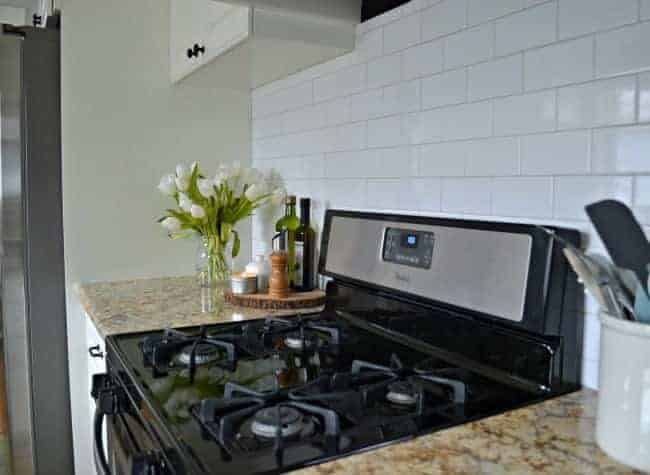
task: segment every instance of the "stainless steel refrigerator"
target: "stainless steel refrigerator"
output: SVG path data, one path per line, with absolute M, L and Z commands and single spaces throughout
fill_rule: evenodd
M 1 213 L 2 345 L 5 359 L 10 441 L 14 474 L 73 474 L 73 465 L 66 327 L 62 213 L 60 78 L 60 36 L 57 28 L 12 27 L 0 24 L 0 117 Z

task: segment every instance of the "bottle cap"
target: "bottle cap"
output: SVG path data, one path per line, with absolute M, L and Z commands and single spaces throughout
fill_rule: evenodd
M 310 198 L 301 198 L 300 201 L 300 206 L 302 207 L 306 207 L 310 206 L 311 200 Z

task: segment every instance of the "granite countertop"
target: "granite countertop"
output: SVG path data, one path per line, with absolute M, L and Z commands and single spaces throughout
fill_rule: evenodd
M 109 282 L 99 282 L 76 284 L 75 289 L 82 307 L 94 323 L 102 337 L 115 334 L 132 333 L 170 328 L 239 321 L 264 318 L 270 316 L 282 316 L 321 311 L 322 307 L 298 310 L 265 310 L 242 307 L 225 303 L 219 311 L 210 313 L 201 312 L 201 290 L 197 284 L 195 276 L 170 277 Z
M 371 475 L 474 474 L 626 474 L 638 473 L 616 462 L 603 453 L 595 443 L 595 418 L 597 403 L 597 392 L 584 389 L 577 392 L 500 415 L 441 431 L 404 442 L 298 471 L 302 475 L 367 474 Z M 212 323 L 220 323 L 294 314 L 294 310 L 276 311 L 251 309 L 225 304 L 221 311 L 211 314 L 201 313 L 201 294 L 194 277 L 177 277 L 98 283 L 79 284 L 76 289 L 82 306 L 103 336 L 121 333 L 127 333 Z
M 366 475 L 487 474 L 631 474 L 639 473 L 614 461 L 599 449 L 595 441 L 595 418 L 597 406 L 597 393 L 591 390 L 584 389 L 577 392 L 486 419 L 441 431 L 404 442 L 298 471 L 299 475 L 315 475 L 362 474 Z

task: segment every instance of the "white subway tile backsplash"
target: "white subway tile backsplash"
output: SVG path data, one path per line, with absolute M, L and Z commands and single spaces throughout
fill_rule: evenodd
M 646 51 L 650 40 L 650 23 L 636 23 L 650 19 L 650 0 L 415 0 L 358 26 L 356 50 L 252 91 L 252 152 L 254 165 L 264 170 L 278 169 L 290 191 L 314 198 L 314 223 L 320 223 L 325 207 L 389 209 L 499 219 L 552 222 L 582 230 L 592 251 L 605 252 L 583 209 L 585 204 L 607 197 L 630 203 L 640 222 L 650 227 L 650 86 L 650 59 Z M 583 384 L 597 384 L 598 326 L 595 319 L 586 323 Z M 273 229 L 259 214 L 252 225 L 255 249 L 267 244 Z M 586 314 L 595 315 L 598 310 L 592 299 L 587 299 Z
M 519 144 L 517 138 L 495 138 L 485 140 L 469 142 L 467 145 L 467 157 L 466 174 L 469 176 L 502 176 L 515 175 L 519 174 Z
M 640 176 L 636 178 L 635 186 L 634 205 L 637 206 L 650 207 L 650 176 Z
M 548 218 L 552 217 L 553 209 L 553 179 L 549 177 L 513 177 L 511 178 L 495 178 L 493 182 L 492 199 L 492 213 L 502 216 Z
M 403 80 L 409 80 L 418 77 L 433 74 L 441 71 L 443 67 L 443 45 L 442 41 L 432 41 L 434 42 L 425 43 L 408 49 L 403 52 L 402 65 Z
M 474 101 L 494 97 L 503 96 L 520 93 L 523 87 L 522 62 L 522 55 L 518 54 L 511 56 L 502 58 L 472 66 L 468 69 L 468 88 L 469 100 Z
M 439 177 L 450 176 L 461 176 L 465 175 L 466 166 L 469 149 L 467 142 L 449 142 L 447 143 L 433 144 L 423 145 L 418 148 L 419 174 L 421 176 Z
M 358 56 L 360 61 L 364 61 L 381 56 L 383 54 L 384 46 L 384 36 L 383 31 L 381 28 L 372 30 L 362 34 L 358 34 L 357 37 L 355 52 Z
M 422 108 L 426 109 L 438 107 L 446 105 L 462 103 L 467 100 L 467 84 L 466 71 L 463 69 L 439 74 L 422 79 Z
M 558 92 L 558 128 L 571 128 L 594 127 L 634 122 L 635 118 L 636 86 L 636 78 L 632 76 L 624 77 L 593 82 L 582 85 L 561 88 Z
M 635 127 L 619 127 L 594 130 L 593 135 L 593 143 L 592 172 L 597 173 L 650 173 L 650 156 L 648 152 L 650 148 L 650 126 L 637 126 Z
M 383 89 L 376 89 L 353 95 L 349 97 L 349 117 L 351 121 L 359 121 L 381 117 L 383 114 Z
M 596 76 L 607 76 L 637 71 L 650 68 L 650 56 L 647 50 L 650 39 L 650 22 L 634 25 L 606 33 L 599 34 L 596 38 Z
M 325 183 L 325 201 L 327 206 L 331 208 L 343 208 L 358 209 L 367 207 L 366 198 L 366 180 L 362 179 L 343 179 L 339 180 L 327 180 Z
M 362 122 L 337 127 L 334 141 L 335 140 L 327 150 L 328 151 L 358 150 L 363 149 L 368 145 L 367 136 L 367 130 L 366 123 Z
M 561 39 L 600 31 L 635 22 L 637 18 L 638 0 L 559 0 L 559 33 Z
M 418 178 L 409 180 L 409 186 L 407 192 L 413 195 L 413 199 L 417 202 L 417 206 L 411 209 L 416 209 L 420 211 L 433 212 L 439 212 L 441 208 L 441 180 L 438 178 Z
M 405 184 L 402 180 L 389 180 L 385 179 L 377 180 L 373 179 L 367 181 L 367 203 L 370 208 L 392 210 L 403 209 L 403 198 L 407 194 L 404 192 Z
M 587 220 L 588 218 L 584 210 L 585 205 L 606 198 L 616 199 L 630 204 L 632 192 L 632 179 L 628 177 L 615 177 L 581 176 L 571 177 L 556 177 L 555 188 L 554 217 L 559 219 L 572 220 Z
M 490 58 L 493 54 L 494 32 L 494 23 L 490 23 L 482 25 L 462 31 L 444 38 L 444 65 L 446 69 L 451 69 L 483 61 Z
M 640 13 L 641 20 L 646 20 L 650 19 L 650 0 L 641 0 Z
M 526 175 L 545 175 L 588 174 L 590 170 L 590 131 L 571 131 L 525 136 L 521 138 L 521 174 Z
M 448 142 L 444 143 L 422 145 L 417 148 L 418 168 L 418 175 L 426 177 L 464 176 L 466 169 L 469 150 L 468 142 Z
M 639 75 L 639 122 L 650 122 L 650 73 L 646 73 Z
M 394 85 L 385 87 L 383 91 L 383 100 L 382 109 L 384 114 L 388 115 L 418 111 L 420 108 L 421 101 L 420 94 L 421 89 L 419 80 L 412 80 L 414 81 L 404 82 Z
M 524 134 L 548 131 L 555 129 L 556 101 L 555 91 L 545 91 L 536 93 L 527 94 L 494 100 L 494 129 L 496 135 L 503 135 Z
M 351 117 L 351 108 L 350 99 L 345 97 L 336 99 L 320 104 L 321 112 L 324 116 L 324 119 L 328 127 L 342 124 L 352 120 Z
M 492 109 L 490 101 L 468 104 L 446 107 L 438 110 L 440 114 L 440 132 L 443 140 L 460 140 L 464 139 L 488 137 L 492 135 Z
M 555 2 L 550 2 L 519 12 L 496 21 L 496 55 L 502 55 L 554 42 L 556 35 L 556 21 L 557 11 Z
M 368 146 L 372 148 L 381 147 L 389 147 L 407 144 L 409 141 L 407 136 L 404 132 L 402 125 L 402 117 L 398 116 L 392 116 L 384 118 L 368 121 Z
M 413 14 L 389 24 L 384 27 L 384 54 L 389 54 L 415 45 L 419 43 L 421 38 L 421 18 L 419 14 Z
M 324 127 L 327 125 L 325 120 L 326 118 L 319 105 L 315 106 L 311 105 L 304 108 L 289 111 L 283 114 L 282 121 L 284 123 L 285 133 L 292 133 Z
M 468 7 L 468 24 L 471 25 L 488 21 L 522 9 L 523 5 L 522 0 L 500 0 L 496 1 L 476 0 L 469 0 Z
M 401 78 L 401 55 L 398 53 L 387 56 L 385 56 L 368 62 L 367 85 L 368 88 L 375 88 L 398 82 Z
M 317 102 L 361 92 L 365 88 L 366 82 L 366 73 L 367 71 L 366 64 L 360 64 L 341 70 L 329 75 L 318 78 L 314 80 L 314 97 Z
M 425 41 L 440 37 L 459 30 L 465 26 L 466 20 L 467 0 L 444 0 L 421 12 L 422 29 L 422 39 Z
M 593 78 L 594 72 L 593 58 L 594 50 L 594 41 L 592 36 L 571 41 L 564 42 L 537 49 L 526 51 L 524 58 L 524 65 L 525 89 L 530 90 L 550 88 L 568 84 L 586 81 Z
M 347 178 L 364 177 L 368 174 L 368 170 L 371 162 L 371 155 L 369 151 L 354 151 L 352 152 L 338 152 L 327 154 L 325 160 L 325 176 L 328 178 Z
M 488 178 L 442 178 L 442 196 L 441 207 L 442 211 L 452 213 L 461 213 L 483 215 L 489 215 L 491 211 L 491 201 L 492 179 Z
M 259 97 L 255 102 L 253 109 L 253 118 L 262 117 L 281 112 L 301 107 L 313 103 L 313 91 L 311 81 L 297 85 L 289 89 L 283 89 L 273 93 Z

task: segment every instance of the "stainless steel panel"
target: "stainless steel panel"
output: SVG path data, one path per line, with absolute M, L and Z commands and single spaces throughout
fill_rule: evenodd
M 532 239 L 529 235 L 511 233 L 378 220 L 335 216 L 331 223 L 325 271 L 346 277 L 481 312 L 515 322 L 522 322 L 532 245 Z M 382 260 L 383 240 L 386 228 L 395 228 L 432 232 L 436 236 L 431 269 L 414 268 Z
M 0 153 L 0 165 L 2 172 L 2 244 L 4 255 L 1 262 L 3 331 L 7 367 L 12 455 L 14 467 L 19 474 L 41 473 L 67 475 L 73 473 L 65 304 L 65 290 L 63 256 L 61 180 L 59 34 L 55 29 L 25 28 L 4 30 L 0 37 L 0 130 L 3 138 Z
M 31 378 L 29 370 L 26 290 L 25 286 L 24 229 L 22 199 L 22 189 L 23 137 L 21 112 L 22 102 L 21 53 L 22 40 L 16 36 L 0 35 L 0 132 L 1 136 L 0 163 L 2 174 L 2 260 L 1 264 L 2 282 L 2 304 L 3 336 L 12 455 L 13 460 L 21 459 L 21 473 L 34 473 L 33 456 L 33 428 L 31 400 Z

